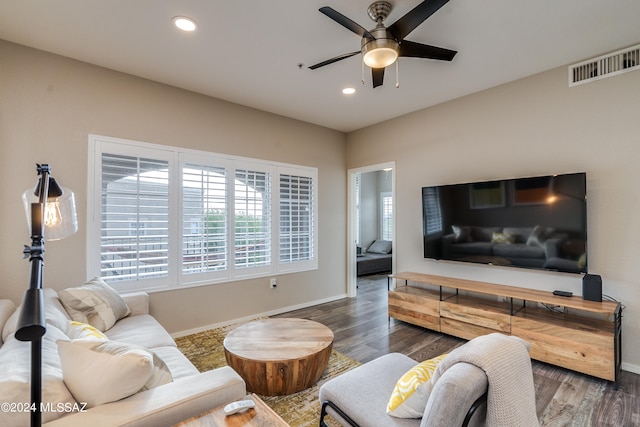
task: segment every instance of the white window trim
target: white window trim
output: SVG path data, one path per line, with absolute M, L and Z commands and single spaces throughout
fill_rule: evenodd
M 87 214 L 87 270 L 89 277 L 100 276 L 100 239 L 101 153 L 117 146 L 117 153 L 139 156 L 149 149 L 151 157 L 165 156 L 169 163 L 170 218 L 170 241 L 169 256 L 172 261 L 168 276 L 148 282 L 139 281 L 114 282 L 110 285 L 120 291 L 143 290 L 149 292 L 172 290 L 261 277 L 270 277 L 274 275 L 313 270 L 318 269 L 318 242 L 319 238 L 318 221 L 318 179 L 317 168 L 208 152 L 91 134 L 89 136 Z M 177 261 L 180 257 L 182 240 L 181 233 L 182 180 L 180 174 L 182 166 L 188 162 L 206 165 L 226 166 L 230 172 L 229 186 L 233 186 L 233 171 L 244 168 L 265 171 L 271 173 L 271 265 L 242 269 L 235 269 L 232 250 L 229 252 L 228 269 L 222 272 L 200 273 L 183 275 L 179 268 L 181 264 Z M 313 204 L 312 260 L 280 263 L 279 250 L 280 235 L 279 230 L 279 174 L 285 174 L 305 176 L 312 178 Z M 230 197 L 231 205 L 229 211 L 234 212 L 233 197 Z M 229 230 L 234 230 L 232 219 Z

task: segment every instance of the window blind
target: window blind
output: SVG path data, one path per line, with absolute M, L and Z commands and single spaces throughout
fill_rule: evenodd
M 286 263 L 311 260 L 313 256 L 313 212 L 312 208 L 313 198 L 313 181 L 311 177 L 283 174 L 279 175 L 280 190 L 280 201 L 279 205 L 280 211 L 280 262 Z

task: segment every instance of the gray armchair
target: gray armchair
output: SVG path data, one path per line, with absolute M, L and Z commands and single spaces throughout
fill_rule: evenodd
M 344 427 L 426 427 L 506 425 L 538 426 L 535 410 L 535 395 L 530 359 L 528 355 L 528 343 L 515 337 L 510 337 L 500 334 L 490 334 L 473 340 L 453 351 L 441 362 L 432 377 L 435 381 L 422 418 L 396 418 L 386 413 L 387 404 L 398 379 L 418 363 L 412 359 L 399 353 L 388 354 L 358 367 L 324 384 L 320 390 L 320 401 L 323 402 L 320 423 L 321 427 L 327 426 L 324 420 L 328 414 Z M 512 397 L 507 389 L 512 387 L 516 389 Z M 524 345 L 527 351 L 517 350 Z M 494 387 L 488 387 L 493 379 Z M 514 354 L 509 346 L 516 349 Z

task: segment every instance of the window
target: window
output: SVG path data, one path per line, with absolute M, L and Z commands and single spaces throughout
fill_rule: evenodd
M 381 239 L 391 241 L 393 240 L 393 202 L 392 193 L 388 192 L 383 192 L 385 193 L 381 193 L 380 201 L 381 205 Z
M 433 187 L 423 187 L 423 194 L 424 218 L 425 221 L 424 226 L 424 230 L 427 235 L 443 232 L 442 213 L 440 202 L 439 188 Z
M 91 276 L 100 276 L 118 290 L 153 289 L 168 289 L 313 269 L 317 268 L 316 201 L 317 169 L 270 162 L 91 135 L 90 168 L 92 182 L 88 206 L 88 270 Z

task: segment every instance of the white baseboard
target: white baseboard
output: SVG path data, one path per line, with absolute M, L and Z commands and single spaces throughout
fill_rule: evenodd
M 343 294 L 319 300 L 313 301 L 292 306 L 280 308 L 275 310 L 255 314 L 218 323 L 187 330 L 177 332 L 170 334 L 174 339 L 180 337 L 197 333 L 212 329 L 220 328 L 234 324 L 245 323 L 256 318 L 272 316 L 284 313 L 306 308 L 346 298 L 348 294 Z
M 622 362 L 621 366 L 622 370 L 628 371 L 636 374 L 640 374 L 640 366 L 634 364 L 623 362 Z

